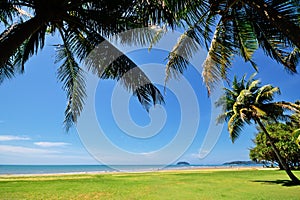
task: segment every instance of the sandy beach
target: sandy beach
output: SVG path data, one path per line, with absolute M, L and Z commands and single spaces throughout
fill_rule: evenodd
M 150 173 L 154 172 L 165 173 L 176 173 L 197 172 L 203 172 L 224 171 L 240 171 L 245 170 L 243 171 L 256 170 L 278 170 L 278 168 L 267 168 L 258 166 L 252 167 L 254 166 L 230 166 L 226 167 L 222 166 L 217 166 L 219 167 L 199 167 L 171 169 L 167 169 L 147 170 L 127 171 L 102 171 L 82 172 L 76 172 L 56 173 L 47 173 L 27 174 L 1 174 L 0 177 L 22 177 L 27 176 L 25 177 L 32 176 L 56 176 L 77 175 L 82 175 L 86 174 L 87 175 L 108 174 L 120 174 L 141 173 Z

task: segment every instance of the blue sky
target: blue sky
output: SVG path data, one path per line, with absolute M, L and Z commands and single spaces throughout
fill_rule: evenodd
M 95 97 L 95 112 L 99 123 L 106 136 L 114 146 L 128 153 L 146 156 L 152 152 L 158 152 L 173 141 L 182 140 L 185 145 L 184 136 L 180 139 L 176 137 L 182 121 L 188 125 L 184 130 L 188 136 L 192 132 L 193 124 L 198 126 L 190 144 L 186 145 L 180 152 L 180 158 L 174 156 L 174 160 L 183 160 L 195 164 L 216 164 L 236 160 L 249 160 L 249 148 L 253 145 L 251 140 L 256 132 L 254 126 L 245 128 L 245 131 L 233 145 L 230 139 L 225 125 L 215 145 L 204 158 L 199 156 L 200 148 L 203 144 L 211 119 L 212 99 L 207 97 L 207 93 L 200 74 L 195 68 L 191 67 L 185 73 L 183 78 L 179 81 L 175 81 L 168 84 L 165 96 L 167 104 L 150 109 L 153 118 L 144 110 L 135 97 L 129 97 L 127 106 L 127 100 L 115 95 L 114 91 L 120 89 L 115 81 L 107 80 L 101 80 L 97 87 Z M 89 136 L 90 133 L 80 132 L 73 128 L 67 134 L 63 128 L 64 112 L 66 104 L 66 96 L 62 88 L 62 84 L 57 81 L 56 74 L 57 65 L 54 64 L 55 53 L 52 44 L 56 44 L 58 40 L 49 37 L 45 48 L 30 60 L 26 65 L 25 75 L 18 75 L 12 79 L 6 81 L 0 85 L 0 164 L 97 164 L 103 160 L 95 155 L 84 139 L 85 135 Z M 265 56 L 260 51 L 256 53 L 255 58 L 260 70 L 257 77 L 261 79 L 263 84 L 270 84 L 280 87 L 281 95 L 277 96 L 276 100 L 294 101 L 300 98 L 297 88 L 300 83 L 299 74 L 291 75 L 280 66 Z M 160 48 L 154 48 L 150 53 L 144 48 L 129 52 L 130 57 L 148 70 L 162 68 L 167 51 Z M 229 74 L 230 80 L 236 73 L 240 78 L 245 72 L 250 76 L 254 71 L 251 66 L 236 58 Z M 195 107 L 191 96 L 180 88 L 184 81 L 188 82 L 197 103 Z M 109 162 L 116 163 L 125 158 L 121 155 L 107 154 Z M 102 150 L 101 141 L 96 138 L 93 145 Z M 202 53 L 197 59 L 199 66 L 206 55 Z M 181 110 L 180 106 L 183 101 L 188 105 L 186 110 Z M 131 114 L 128 122 L 125 120 L 127 112 Z M 105 148 L 103 152 L 113 152 L 110 148 Z M 180 149 L 180 142 L 172 150 Z M 180 116 L 186 111 L 184 121 Z M 87 119 L 85 126 L 92 126 Z M 163 85 L 159 85 L 160 89 L 164 92 Z M 174 84 L 174 92 L 169 86 Z M 171 150 L 167 156 L 173 156 Z M 164 44 L 169 42 L 167 37 Z M 194 117 L 195 111 L 199 116 Z M 92 157 L 98 157 L 98 161 Z M 116 122 L 117 117 L 120 121 Z

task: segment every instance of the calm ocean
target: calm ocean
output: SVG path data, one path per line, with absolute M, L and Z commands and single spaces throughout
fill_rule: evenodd
M 122 166 L 114 166 L 110 167 L 103 165 L 0 165 L 0 174 L 4 175 L 13 174 L 45 174 L 68 173 L 78 173 L 101 172 L 107 172 L 122 171 L 126 172 L 143 171 L 155 171 L 159 170 L 178 169 L 202 168 L 233 167 L 229 165 L 181 165 L 159 166 L 138 166 L 134 165 Z M 263 165 L 233 165 L 238 168 L 239 166 L 243 167 L 248 166 L 246 167 L 253 166 L 258 167 Z

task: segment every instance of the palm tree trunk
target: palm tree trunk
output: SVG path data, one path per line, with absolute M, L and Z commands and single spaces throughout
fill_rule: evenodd
M 41 19 L 38 17 L 34 17 L 23 23 L 13 25 L 5 31 L 0 35 L 0 67 L 2 67 L 6 64 L 9 59 L 16 51 L 22 44 L 25 41 L 34 33 L 36 32 L 43 23 Z
M 286 162 L 284 160 L 280 154 L 279 151 L 275 145 L 270 135 L 262 123 L 259 118 L 254 119 L 256 120 L 260 127 L 264 132 L 273 149 L 273 150 L 277 157 L 280 163 L 292 181 L 292 182 L 296 184 L 300 184 L 300 180 L 293 174 L 290 168 Z
M 256 10 L 259 15 L 269 21 L 279 30 L 287 37 L 293 42 L 293 44 L 300 48 L 300 36 L 299 38 L 300 32 L 300 27 L 290 21 L 283 16 L 276 10 L 266 4 L 265 1 L 261 0 L 245 0 L 246 3 L 251 7 Z

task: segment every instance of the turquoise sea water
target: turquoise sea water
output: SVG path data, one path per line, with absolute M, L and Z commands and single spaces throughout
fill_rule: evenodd
M 259 165 L 179 165 L 159 166 L 153 165 L 155 166 L 139 166 L 141 165 L 116 166 L 94 165 L 0 165 L 0 175 L 19 174 L 40 174 L 73 173 L 79 173 L 102 172 L 107 172 L 122 171 L 126 172 L 143 171 L 155 171 L 159 170 L 178 169 L 204 168 L 233 167 L 252 167 L 250 166 L 256 167 L 263 166 L 258 164 Z

